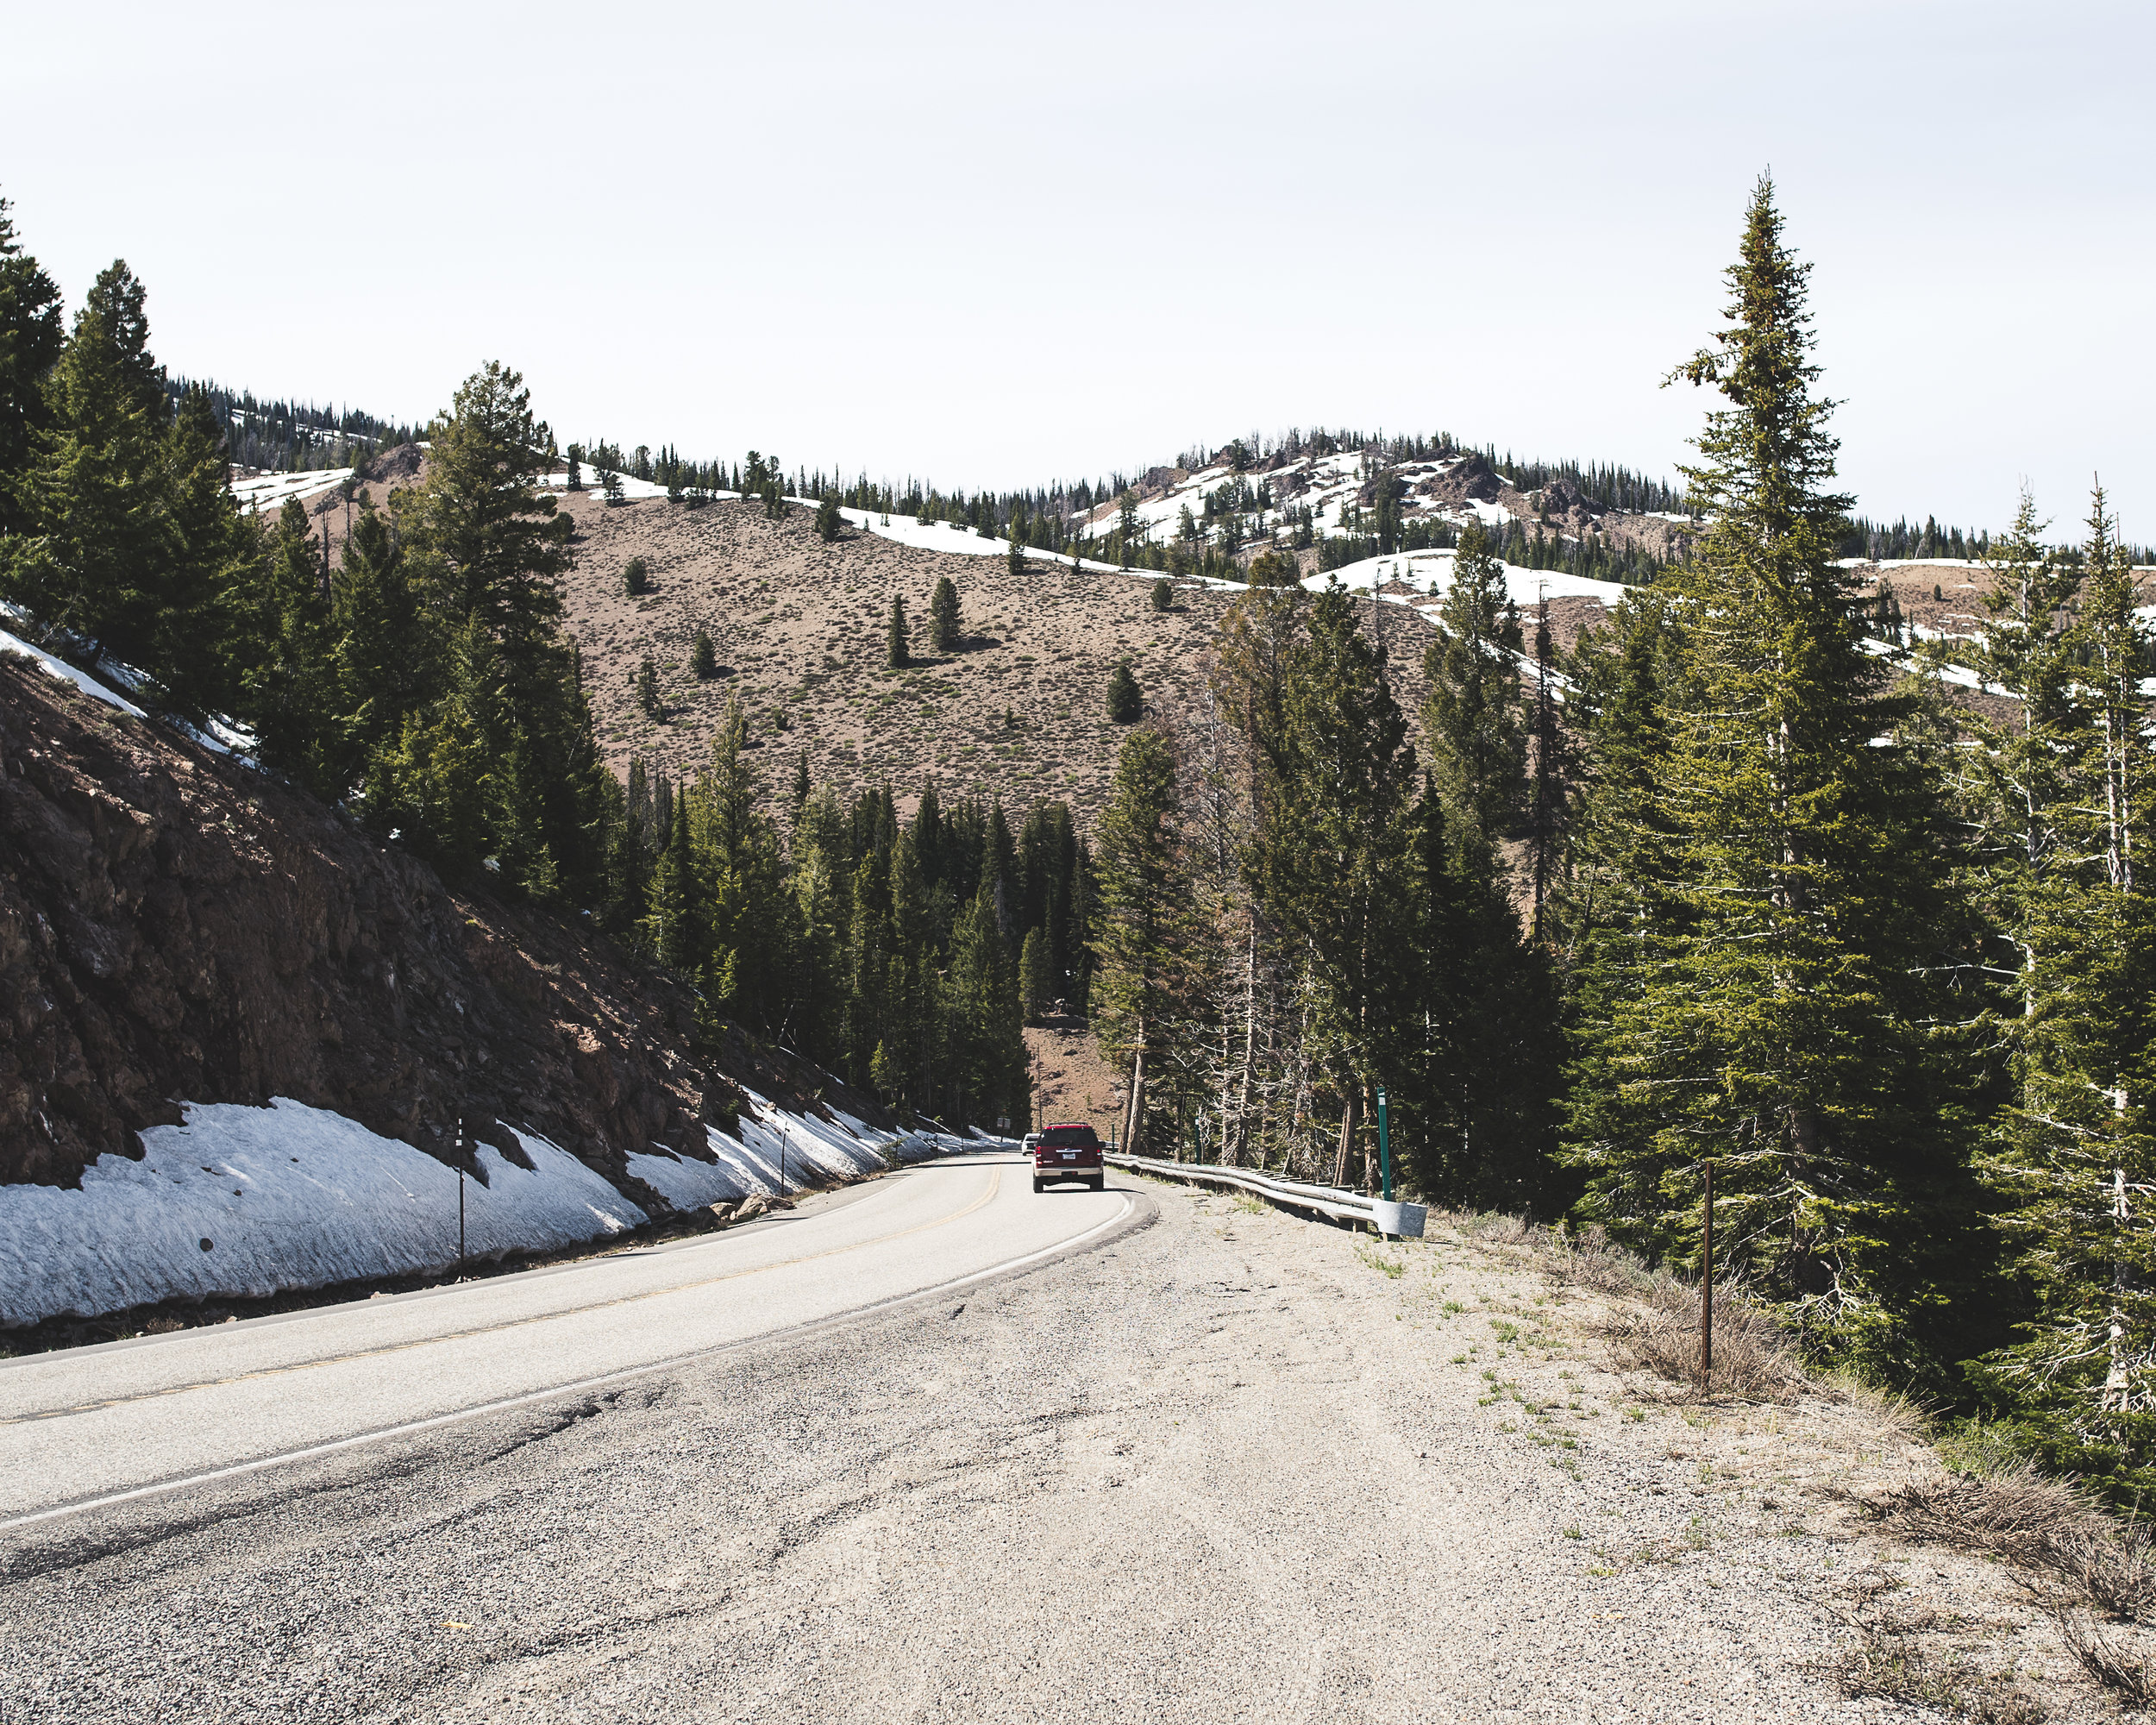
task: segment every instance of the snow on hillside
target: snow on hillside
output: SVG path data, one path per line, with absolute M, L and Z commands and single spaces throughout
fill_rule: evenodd
M 9 632 L 0 630 L 0 655 L 15 655 L 34 661 L 47 674 L 72 683 L 83 692 L 138 718 L 147 717 L 142 710 L 95 678 Z
M 893 541 L 925 549 L 968 555 L 1006 557 L 1011 543 L 1005 537 L 984 537 L 965 524 L 947 521 L 924 524 L 913 516 L 844 507 L 839 512 L 849 524 Z M 1058 563 L 1070 568 L 1109 573 L 1127 573 L 1150 581 L 1156 578 L 1156 572 L 1147 570 L 1122 571 L 1113 564 L 1029 547 L 1025 555 L 1029 561 Z M 809 499 L 787 499 L 813 507 Z
M 67 1313 L 89 1315 L 172 1298 L 260 1295 L 344 1282 L 448 1270 L 457 1262 L 459 1174 L 434 1157 L 330 1112 L 279 1097 L 268 1107 L 185 1104 L 185 1123 L 142 1132 L 141 1160 L 109 1153 L 85 1171 L 79 1189 L 38 1185 L 0 1185 L 0 1324 L 20 1325 Z M 809 1179 L 849 1178 L 981 1143 L 942 1135 L 885 1133 L 843 1116 L 836 1123 L 799 1115 L 758 1098 L 736 1137 L 710 1131 L 712 1164 L 661 1153 L 630 1156 L 630 1172 L 677 1208 L 799 1189 Z M 476 1147 L 483 1177 L 463 1182 L 467 1248 L 473 1257 L 555 1249 L 621 1233 L 649 1220 L 646 1211 L 566 1151 L 537 1134 L 511 1129 L 534 1167 L 525 1170 L 488 1145 Z
M 1302 585 L 1307 591 L 1319 592 L 1332 580 L 1353 590 L 1369 591 L 1374 585 L 1401 582 L 1442 599 L 1451 586 L 1456 552 L 1448 549 L 1415 552 L 1370 558 L 1303 578 Z M 1614 610 L 1628 591 L 1622 584 L 1553 571 L 1507 564 L 1504 568 L 1507 597 L 1525 612 L 1534 606 L 1540 598 L 1589 597 Z M 1409 601 L 1388 595 L 1403 605 Z
M 625 502 L 667 497 L 667 486 L 622 474 L 617 476 L 621 496 Z M 540 474 L 537 483 L 541 488 L 567 492 L 569 474 L 564 470 Z M 604 489 L 596 478 L 593 470 L 587 464 L 580 468 L 580 480 L 585 491 L 594 495 L 603 495 Z M 739 494 L 729 492 L 714 492 L 709 494 L 717 499 L 734 499 Z
M 1253 493 L 1261 484 L 1269 486 L 1275 499 L 1269 514 L 1276 518 L 1284 507 L 1310 508 L 1319 536 L 1345 530 L 1344 511 L 1353 505 L 1369 474 L 1359 452 L 1300 457 L 1277 468 L 1245 473 L 1241 479 Z M 1205 499 L 1235 482 L 1238 476 L 1226 465 L 1215 465 L 1188 474 L 1160 495 L 1139 500 L 1136 511 L 1149 543 L 1163 543 L 1175 535 L 1184 507 L 1200 523 L 1205 519 Z M 1489 527 L 1501 527 L 1512 519 L 1512 512 L 1495 502 L 1476 499 L 1445 505 L 1416 494 L 1419 486 L 1440 476 L 1470 457 L 1457 456 L 1395 464 L 1388 471 L 1407 486 L 1402 513 L 1411 518 L 1439 515 L 1463 523 L 1474 515 Z M 1075 519 L 1098 535 L 1117 526 L 1119 505 L 1112 500 Z
M 291 472 L 272 472 L 235 477 L 230 483 L 229 491 L 244 511 L 276 511 L 288 498 L 309 498 L 340 486 L 355 471 L 349 467 Z

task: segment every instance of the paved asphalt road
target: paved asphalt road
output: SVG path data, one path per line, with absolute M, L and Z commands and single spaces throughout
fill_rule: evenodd
M 931 1164 L 723 1234 L 625 1251 L 558 1269 L 0 1364 L 0 1532 L 60 1509 L 323 1450 L 601 1383 L 693 1354 L 865 1310 L 1050 1253 L 1126 1218 L 1144 1199 L 1060 1187 L 1037 1197 L 1024 1169 L 1006 1156 Z
M 986 1157 L 895 1174 L 812 1214 L 661 1251 L 411 1298 L 0 1366 L 0 1479 L 16 1524 L 0 1533 L 0 1722 L 807 1722 L 1629 1721 L 1925 1717 L 1835 1688 L 1840 1589 L 1875 1559 L 1839 1534 L 1803 1485 L 1883 1440 L 1850 1408 L 1735 1411 L 1701 1423 L 1639 1403 L 1533 1269 L 1465 1239 L 1381 1252 L 1338 1230 L 1111 1173 L 1108 1192 L 1032 1191 L 1017 1159 Z M 117 1493 L 388 1427 L 388 1435 L 130 1497 Z M 33 1506 L 109 1499 L 28 1522 Z

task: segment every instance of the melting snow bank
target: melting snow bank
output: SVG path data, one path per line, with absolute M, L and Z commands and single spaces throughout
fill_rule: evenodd
M 33 660 L 47 675 L 72 683 L 77 688 L 138 718 L 147 718 L 145 712 L 92 676 L 11 633 L 0 629 L 0 655 L 13 655 Z
M 141 1160 L 109 1153 L 85 1171 L 79 1190 L 36 1185 L 0 1185 L 0 1324 L 19 1326 L 66 1314 L 89 1316 L 173 1298 L 263 1296 L 293 1289 L 446 1270 L 457 1262 L 459 1174 L 434 1157 L 337 1114 L 279 1097 L 269 1107 L 186 1104 L 185 1125 L 145 1131 Z M 860 1177 L 891 1164 L 1006 1141 L 880 1131 L 843 1114 L 833 1122 L 793 1114 L 757 1097 L 735 1137 L 711 1130 L 711 1164 L 661 1153 L 630 1156 L 630 1174 L 678 1209 Z M 463 1182 L 467 1249 L 473 1257 L 558 1249 L 626 1231 L 651 1220 L 649 1213 L 568 1152 L 540 1136 L 511 1128 L 532 1167 L 523 1168 L 489 1145 L 476 1149 L 482 1177 Z

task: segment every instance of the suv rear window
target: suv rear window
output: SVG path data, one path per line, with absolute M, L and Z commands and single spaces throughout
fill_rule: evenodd
M 1095 1146 L 1100 1141 L 1091 1125 L 1052 1126 L 1037 1135 L 1038 1143 L 1055 1147 Z

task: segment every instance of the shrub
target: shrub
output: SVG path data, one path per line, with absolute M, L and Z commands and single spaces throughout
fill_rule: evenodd
M 644 559 L 639 556 L 629 560 L 623 568 L 623 582 L 624 590 L 630 597 L 642 595 L 649 591 L 649 568 Z
M 708 630 L 699 630 L 693 646 L 691 662 L 693 673 L 699 680 L 709 680 L 716 674 L 717 669 L 714 644 Z
M 1134 723 L 1143 712 L 1142 693 L 1127 658 L 1119 661 L 1109 680 L 1106 693 L 1106 712 L 1110 721 L 1119 724 Z
M 1150 610 L 1156 613 L 1166 613 L 1173 609 L 1173 585 L 1169 579 L 1164 576 L 1156 580 L 1150 586 Z
M 933 591 L 930 604 L 931 646 L 937 652 L 950 652 L 957 647 L 960 638 L 960 601 L 954 585 L 948 576 L 939 577 Z

